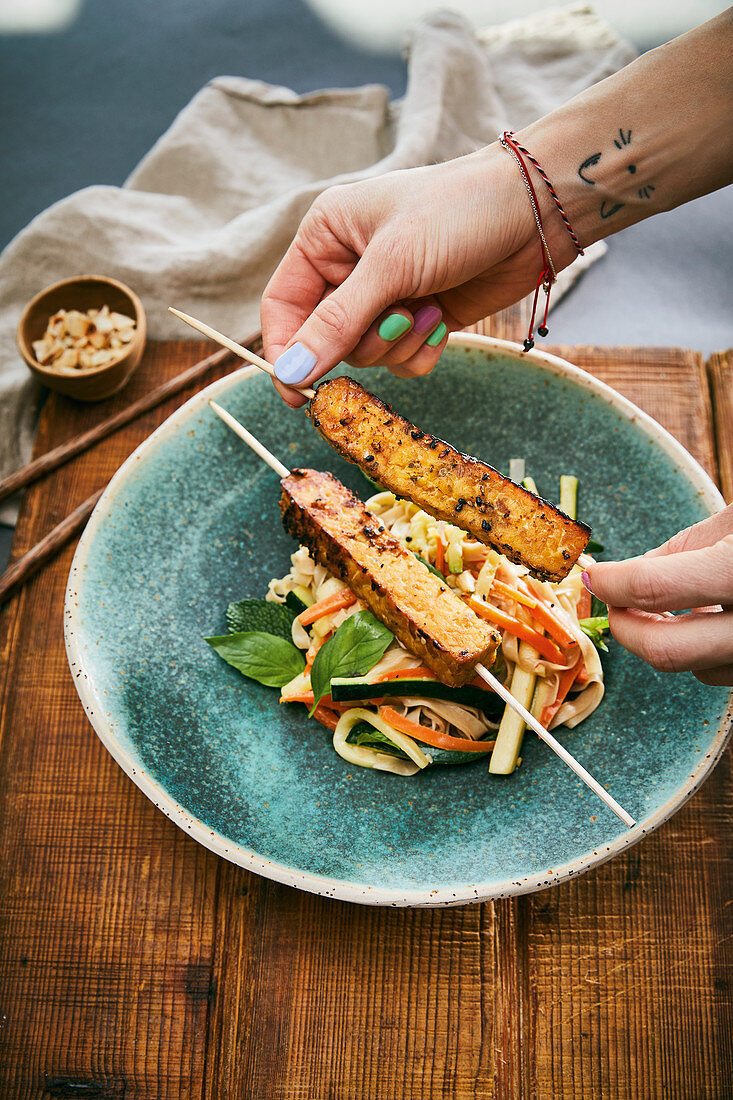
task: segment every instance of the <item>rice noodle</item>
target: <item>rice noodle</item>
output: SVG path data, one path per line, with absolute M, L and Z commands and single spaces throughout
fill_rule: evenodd
M 555 699 L 561 673 L 582 661 L 586 674 L 580 691 L 573 688 L 550 722 L 550 729 L 561 724 L 573 728 L 595 710 L 604 695 L 603 670 L 596 647 L 578 624 L 577 608 L 583 592 L 581 569 L 577 566 L 557 585 L 531 577 L 529 570 L 472 539 L 457 526 L 432 517 L 417 506 L 388 492 L 377 492 L 365 504 L 396 538 L 433 565 L 439 541 L 454 567 L 462 565 L 462 571 L 445 576 L 446 584 L 460 595 L 475 593 L 496 602 L 509 614 L 545 634 L 524 604 L 491 590 L 496 580 L 542 600 L 578 645 L 570 647 L 565 663 L 555 663 L 541 656 L 531 645 L 504 629 L 501 639 L 501 654 L 506 665 L 504 682 L 510 684 L 516 666 L 538 678 L 531 712 L 539 717 L 544 706 Z M 398 713 L 433 730 L 453 736 L 480 739 L 497 726 L 477 709 L 420 696 L 395 696 L 389 698 Z M 302 546 L 291 555 L 291 569 L 284 577 L 269 582 L 266 600 L 283 604 L 288 593 L 299 588 L 315 602 L 343 589 L 343 583 L 312 558 L 307 548 Z M 353 605 L 316 620 L 307 632 L 296 620 L 292 632 L 294 645 L 306 651 L 314 641 L 321 644 L 349 617 L 366 606 L 358 599 Z M 423 662 L 395 640 L 364 678 L 371 684 L 390 674 L 423 667 Z M 407 776 L 417 770 L 416 764 L 389 756 L 369 747 L 348 745 L 336 749 L 347 759 L 362 766 L 381 767 Z M 306 673 L 299 691 L 310 690 L 310 679 Z

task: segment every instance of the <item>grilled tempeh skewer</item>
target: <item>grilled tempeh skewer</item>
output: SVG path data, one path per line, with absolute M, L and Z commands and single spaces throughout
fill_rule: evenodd
M 471 533 L 478 541 L 491 546 L 542 579 L 557 581 L 565 578 L 586 547 L 591 531 L 585 524 L 571 519 L 550 503 L 519 486 L 482 461 L 461 453 L 444 441 L 423 432 L 354 381 L 344 377 L 324 380 L 316 390 L 301 387 L 299 391 L 312 400 L 308 414 L 325 439 L 344 457 L 360 466 L 375 481 L 433 514 Z M 170 307 L 170 311 L 192 327 L 219 342 L 273 377 L 275 369 L 266 361 L 199 320 Z
M 281 514 L 286 531 L 309 548 L 313 557 L 341 579 L 392 631 L 405 648 L 424 661 L 441 681 L 456 688 L 474 678 L 476 662 L 492 663 L 500 638 L 497 632 L 468 608 L 463 601 L 384 528 L 362 502 L 331 474 L 308 469 L 296 469 L 282 479 Z
M 567 575 L 588 542 L 590 530 L 585 524 L 574 521 L 552 505 L 519 486 L 482 461 L 459 452 L 449 444 L 417 428 L 380 399 L 346 376 L 323 380 L 311 401 L 307 412 L 318 432 L 344 457 L 355 464 L 380 485 L 420 506 L 433 516 L 454 524 L 545 580 L 560 581 Z

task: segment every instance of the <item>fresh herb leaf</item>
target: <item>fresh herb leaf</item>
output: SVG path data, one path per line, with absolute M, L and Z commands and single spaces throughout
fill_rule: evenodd
M 314 697 L 314 703 L 311 714 L 324 694 L 330 690 L 331 679 L 335 677 L 350 677 L 364 675 L 379 660 L 393 640 L 393 635 L 370 611 L 360 611 L 346 619 L 327 642 L 318 651 L 311 670 L 311 681 Z
M 604 602 L 594 595 L 591 595 L 591 617 L 608 617 L 608 607 Z
M 604 551 L 604 546 L 595 540 L 594 539 L 590 539 L 587 544 L 586 548 L 586 552 L 591 553 L 589 554 L 599 553 Z
M 578 621 L 581 629 L 591 640 L 597 648 L 608 653 L 608 648 L 603 640 L 602 634 L 609 630 L 609 621 L 607 616 L 595 616 Z
M 226 614 L 228 627 L 231 633 L 252 632 L 261 632 L 283 638 L 288 641 L 292 641 L 292 624 L 296 614 L 290 607 L 262 599 L 250 599 L 252 598 L 229 603 Z
M 404 759 L 410 759 L 406 753 L 392 742 L 384 733 L 366 722 L 359 722 L 349 733 L 346 738 L 347 743 L 371 746 L 379 745 L 381 750 Z
M 205 639 L 224 660 L 246 676 L 270 687 L 281 687 L 303 672 L 305 665 L 304 654 L 290 642 L 281 637 L 258 631 L 250 631 L 211 637 Z
M 417 559 L 420 562 L 432 573 L 442 580 L 446 580 L 444 576 L 437 568 L 432 565 L 420 555 L 413 551 L 414 555 Z

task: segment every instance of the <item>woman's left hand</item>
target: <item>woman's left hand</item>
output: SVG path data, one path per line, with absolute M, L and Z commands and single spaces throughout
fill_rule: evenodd
M 733 685 L 733 506 L 677 534 L 661 546 L 640 557 L 620 562 L 597 562 L 584 573 L 585 586 L 609 605 L 609 623 L 612 634 L 623 646 L 661 671 L 677 672 L 691 670 L 701 682 L 711 685 Z M 689 609 L 690 614 L 675 617 L 669 612 Z

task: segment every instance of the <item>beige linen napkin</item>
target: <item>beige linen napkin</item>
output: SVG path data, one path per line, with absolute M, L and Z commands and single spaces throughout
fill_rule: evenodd
M 408 84 L 404 99 L 394 103 L 383 86 L 300 94 L 246 78 L 225 76 L 212 80 L 186 106 L 121 188 L 92 185 L 44 210 L 11 243 L 0 258 L 0 475 L 29 457 L 33 391 L 14 345 L 14 327 L 27 300 L 52 281 L 82 273 L 111 274 L 132 286 L 143 299 L 152 340 L 191 336 L 166 310 L 171 303 L 236 336 L 257 328 L 261 293 L 312 200 L 327 186 L 461 155 L 491 141 L 505 127 L 519 128 L 631 61 L 635 52 L 585 5 L 571 5 L 476 34 L 458 15 L 440 12 L 417 25 L 407 44 Z

